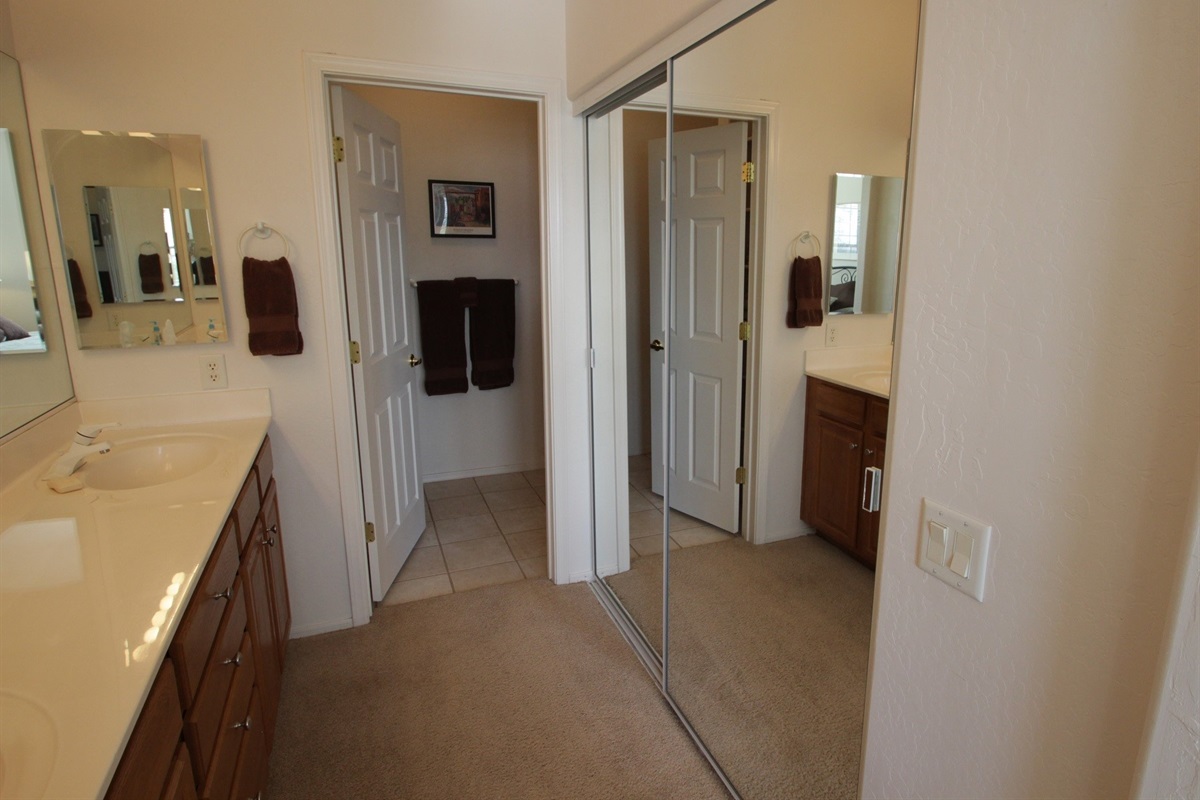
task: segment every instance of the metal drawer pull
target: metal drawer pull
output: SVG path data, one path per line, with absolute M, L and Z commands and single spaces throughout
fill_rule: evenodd
M 268 541 L 268 545 L 271 547 L 275 547 L 276 545 L 276 540 L 274 536 L 271 536 Z
M 279 530 L 278 522 L 268 528 L 268 532 L 272 534 L 278 534 Z
M 221 592 L 215 593 L 210 597 L 214 600 L 230 599 L 231 595 L 232 587 L 228 587 Z
M 226 659 L 222 662 L 225 664 L 232 664 L 236 667 L 240 667 L 242 660 L 242 654 L 239 650 L 233 658 Z
M 232 727 L 234 729 L 239 729 L 250 730 L 252 726 L 252 716 L 248 715 L 244 721 L 240 722 L 234 723 Z
M 869 448 L 865 450 L 866 455 L 874 455 L 875 451 Z
M 851 442 L 853 443 L 849 443 L 849 449 L 853 450 L 858 448 L 859 444 Z
M 867 467 L 865 473 L 861 506 L 862 511 L 875 512 L 880 509 L 881 478 L 882 472 L 878 467 Z

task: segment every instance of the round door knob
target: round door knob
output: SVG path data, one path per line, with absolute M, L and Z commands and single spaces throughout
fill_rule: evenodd
M 654 351 L 660 351 L 664 350 L 664 346 L 663 342 L 659 339 L 654 339 L 650 344 L 650 349 Z
M 409 366 L 414 368 L 422 363 L 422 359 L 414 354 L 409 356 L 408 363 L 411 365 Z

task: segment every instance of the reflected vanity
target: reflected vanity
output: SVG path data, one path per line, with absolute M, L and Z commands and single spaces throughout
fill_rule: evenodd
M 43 135 L 80 348 L 133 347 L 172 344 L 226 342 L 225 310 L 216 262 L 201 139 L 197 135 L 83 130 L 46 130 Z
M 803 403 L 771 407 L 770 430 L 758 429 L 759 392 L 783 391 L 772 373 L 804 379 L 798 353 L 891 350 L 885 339 L 873 347 L 832 348 L 820 336 L 785 329 L 787 245 L 801 228 L 825 232 L 829 249 L 821 253 L 829 313 L 885 321 L 894 308 L 904 185 L 905 174 L 910 128 L 919 0 L 900 3 L 871 0 L 834 11 L 815 0 L 776 0 L 670 61 L 657 73 L 596 105 L 588 114 L 589 259 L 596 368 L 593 372 L 596 592 L 734 798 L 857 796 L 874 584 L 872 570 L 816 535 L 800 535 L 800 457 L 804 440 Z M 775 342 L 771 351 L 743 341 L 742 320 L 754 320 L 751 336 Z M 639 114 L 658 113 L 656 129 L 638 132 Z M 772 52 L 770 61 L 745 58 L 747 52 Z

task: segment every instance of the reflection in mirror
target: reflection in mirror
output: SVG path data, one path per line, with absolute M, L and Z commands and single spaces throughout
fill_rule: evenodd
M 127 347 L 226 341 L 225 312 L 221 297 L 200 137 L 193 135 L 60 130 L 48 130 L 43 133 L 80 348 Z
M 829 270 L 829 314 L 891 313 L 894 309 L 895 294 L 899 260 L 900 227 L 904 195 L 904 178 L 838 173 L 834 179 L 831 246 Z
M 0 258 L 0 317 L 9 318 L 18 329 L 0 335 L 0 426 L 2 437 L 73 397 L 73 392 L 63 339 L 35 173 L 18 63 L 10 55 L 0 54 L 0 138 Z

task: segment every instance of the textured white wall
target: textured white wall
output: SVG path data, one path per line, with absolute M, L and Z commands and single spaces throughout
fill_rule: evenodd
M 205 140 L 218 256 L 228 303 L 231 342 L 215 347 L 226 358 L 230 388 L 270 387 L 275 421 L 272 430 L 283 518 L 288 538 L 288 564 L 296 634 L 305 634 L 350 623 L 349 588 L 334 451 L 321 275 L 335 265 L 317 263 L 313 177 L 301 53 L 308 51 L 478 71 L 565 78 L 562 4 L 523 0 L 501 4 L 478 0 L 449 0 L 435 4 L 406 0 L 384 4 L 359 0 L 334 6 L 316 1 L 219 0 L 203 5 L 124 0 L 89 5 L 66 0 L 44 0 L 12 7 L 14 37 L 25 76 L 32 128 L 76 128 L 199 133 Z M 237 235 L 261 219 L 289 236 L 306 352 L 292 357 L 253 357 L 248 352 Z M 586 330 L 582 216 L 582 125 L 567 118 L 557 120 L 563 139 L 563 272 L 553 306 L 565 312 L 554 343 L 565 364 L 552 391 L 557 409 L 587 409 Z M 82 399 L 197 391 L 200 386 L 197 349 L 83 352 L 70 348 L 77 395 Z M 556 446 L 579 457 L 558 467 L 555 484 L 572 500 L 555 519 L 571 536 L 571 573 L 583 572 L 589 562 L 589 499 L 586 413 L 559 432 Z M 276 254 L 264 243 L 253 248 L 256 256 Z M 35 145 L 44 189 L 45 160 Z M 42 204 L 53 214 L 44 191 Z
M 1192 0 L 1085 2 L 926 0 L 906 263 L 888 468 L 863 789 L 863 797 L 1122 797 L 1129 793 L 1197 488 L 1196 442 L 1200 434 L 1200 50 L 1200 7 Z M 995 550 L 987 602 L 978 604 L 915 567 L 920 501 L 924 495 L 996 525 Z

